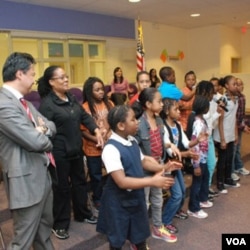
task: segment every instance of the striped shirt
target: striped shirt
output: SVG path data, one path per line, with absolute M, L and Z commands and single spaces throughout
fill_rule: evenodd
M 159 126 L 158 128 L 154 130 L 150 129 L 149 133 L 150 135 L 151 154 L 151 156 L 157 160 L 158 162 L 162 157 L 163 151 L 162 140 Z

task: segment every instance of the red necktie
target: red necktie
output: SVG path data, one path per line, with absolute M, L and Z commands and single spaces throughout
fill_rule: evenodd
M 21 102 L 24 108 L 25 109 L 28 116 L 34 125 L 35 127 L 36 125 L 36 123 L 34 118 L 25 99 L 24 98 L 20 98 L 20 102 Z M 49 159 L 51 164 L 55 167 L 56 167 L 55 160 L 53 154 L 50 152 L 46 152 L 47 155 Z

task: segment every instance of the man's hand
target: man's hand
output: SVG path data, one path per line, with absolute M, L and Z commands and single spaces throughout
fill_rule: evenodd
M 40 133 L 47 134 L 45 133 L 49 130 L 48 129 L 44 121 L 41 117 L 38 117 L 38 126 L 36 126 L 36 130 L 40 132 Z

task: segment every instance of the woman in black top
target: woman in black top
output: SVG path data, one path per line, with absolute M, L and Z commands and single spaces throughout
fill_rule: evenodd
M 53 204 L 54 223 L 52 231 L 59 239 L 65 239 L 69 237 L 68 230 L 70 224 L 71 204 L 71 195 L 74 215 L 74 220 L 81 222 L 86 221 L 93 224 L 97 222 L 95 218 L 87 206 L 87 190 L 83 162 L 82 141 L 82 137 L 80 128 L 80 124 L 84 124 L 91 132 L 97 136 L 98 146 L 103 146 L 103 141 L 99 129 L 92 118 L 81 106 L 72 94 L 68 92 L 69 86 L 68 77 L 63 69 L 58 66 L 50 66 L 45 70 L 44 74 L 38 81 L 38 91 L 42 99 L 39 111 L 48 119 L 54 122 L 56 126 L 57 133 L 53 140 L 53 154 L 56 162 L 57 180 L 53 185 L 53 193 L 54 197 Z

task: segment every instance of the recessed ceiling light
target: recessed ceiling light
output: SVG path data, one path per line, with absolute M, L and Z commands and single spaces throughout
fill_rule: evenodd
M 133 3 L 140 2 L 142 0 L 129 0 L 129 2 Z
M 250 21 L 248 22 L 246 23 L 250 25 Z
M 201 15 L 199 13 L 195 13 L 190 15 L 192 17 L 199 17 Z

